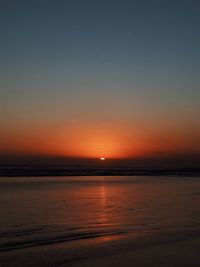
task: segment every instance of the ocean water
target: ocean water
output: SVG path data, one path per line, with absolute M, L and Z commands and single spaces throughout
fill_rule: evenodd
M 168 230 L 190 229 L 194 234 L 195 230 L 199 234 L 200 210 L 200 177 L 129 177 L 123 176 L 103 177 L 36 177 L 0 178 L 0 252 L 4 251 L 64 242 L 70 242 L 84 239 L 104 237 L 111 238 L 117 236 L 138 235 L 153 232 Z

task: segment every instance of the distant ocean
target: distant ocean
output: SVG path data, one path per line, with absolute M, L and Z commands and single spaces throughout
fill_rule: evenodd
M 51 249 L 55 245 L 66 245 L 68 253 L 64 254 L 63 259 L 71 264 L 80 260 L 84 257 L 90 257 L 89 251 L 96 255 L 108 253 L 113 253 L 127 249 L 126 243 L 134 249 L 139 239 L 149 235 L 163 238 L 149 242 L 149 246 L 154 242 L 175 242 L 192 238 L 200 237 L 200 176 L 193 177 L 185 176 L 180 177 L 158 176 L 88 176 L 54 177 L 46 176 L 44 177 L 0 177 L 0 266 L 12 266 L 10 262 L 10 252 L 15 257 L 26 255 L 28 249 L 41 251 L 42 247 Z M 12 265 L 15 266 L 29 266 L 26 261 L 21 261 Z M 37 258 L 31 254 L 33 266 L 38 266 Z M 94 242 L 91 249 L 88 242 Z M 110 241 L 113 246 L 108 246 Z

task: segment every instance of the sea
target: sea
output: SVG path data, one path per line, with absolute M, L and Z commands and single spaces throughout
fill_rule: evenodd
M 144 245 L 148 246 L 159 242 L 179 242 L 193 238 L 200 237 L 200 176 L 193 177 L 187 176 L 79 176 L 53 177 L 47 176 L 45 177 L 0 177 L 0 266 L 40 266 L 35 256 L 31 259 L 32 265 L 27 263 L 28 259 L 18 263 L 9 261 L 10 255 L 20 256 L 37 250 L 58 248 L 58 245 L 65 248 L 65 260 L 70 264 L 66 266 L 90 256 L 90 252 L 97 256 L 114 253 L 132 248 L 137 248 Z M 144 238 L 149 236 L 153 237 L 149 241 L 141 242 Z M 52 266 L 63 266 L 55 261 Z M 44 260 L 43 266 L 51 266 Z

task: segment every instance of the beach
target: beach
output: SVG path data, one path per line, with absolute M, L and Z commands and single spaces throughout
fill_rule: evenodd
M 200 240 L 200 207 L 200 177 L 169 177 L 165 176 L 155 177 L 132 176 L 92 177 L 78 177 L 2 177 L 0 184 L 1 211 L 0 250 L 0 267 L 53 266 L 87 266 L 199 266 L 200 260 L 199 252 Z

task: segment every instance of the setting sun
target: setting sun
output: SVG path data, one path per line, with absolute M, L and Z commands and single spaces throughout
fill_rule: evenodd
M 105 160 L 105 157 L 101 157 L 100 160 L 103 161 Z

